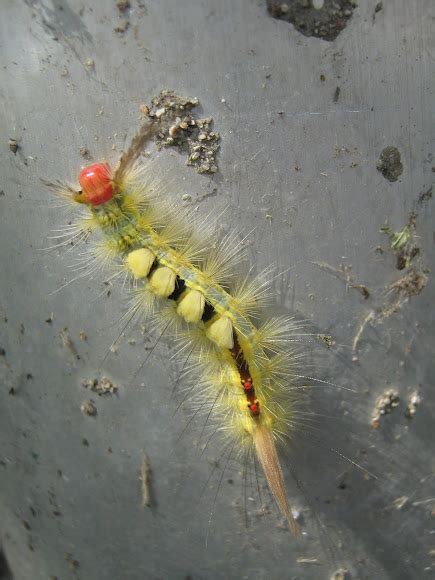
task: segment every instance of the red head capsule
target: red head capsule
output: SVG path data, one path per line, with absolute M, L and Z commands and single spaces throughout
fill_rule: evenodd
M 79 178 L 79 182 L 82 189 L 82 193 L 77 201 L 81 201 L 96 206 L 111 200 L 114 194 L 111 176 L 111 170 L 108 163 L 96 163 L 84 168 L 80 173 Z

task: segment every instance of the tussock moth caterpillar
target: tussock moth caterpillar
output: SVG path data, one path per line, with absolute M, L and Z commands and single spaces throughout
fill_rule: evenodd
M 290 317 L 280 316 L 261 322 L 263 304 L 267 298 L 272 277 L 270 269 L 255 277 L 250 269 L 246 276 L 236 272 L 243 257 L 243 247 L 231 233 L 218 241 L 212 229 L 210 235 L 203 234 L 204 224 L 190 215 L 183 219 L 179 209 L 161 197 L 159 188 L 149 177 L 147 167 L 139 160 L 145 144 L 158 129 L 155 121 L 144 125 L 114 170 L 104 161 L 84 167 L 79 176 L 80 189 L 58 183 L 53 185 L 59 195 L 79 208 L 80 215 L 61 236 L 65 236 L 65 243 L 87 241 L 92 235 L 101 237 L 85 252 L 82 276 L 112 264 L 115 276 L 121 276 L 132 288 L 132 303 L 125 317 L 128 321 L 137 314 L 155 315 L 159 334 L 171 329 L 185 360 L 182 373 L 189 376 L 191 386 L 187 393 L 193 413 L 200 414 L 229 440 L 235 455 L 253 456 L 262 468 L 271 493 L 293 533 L 298 536 L 300 530 L 289 505 L 277 448 L 279 442 L 285 442 L 300 421 L 298 406 L 299 393 L 297 364 L 299 355 L 294 348 L 301 326 Z
M 172 326 L 177 339 L 188 352 L 191 369 L 200 373 L 193 404 L 211 413 L 227 436 L 233 438 L 235 447 L 242 450 L 253 449 L 265 475 L 271 493 L 294 534 L 301 533 L 288 502 L 276 443 L 289 435 L 295 419 L 292 413 L 293 395 L 287 383 L 292 381 L 294 360 L 289 348 L 296 326 L 290 318 L 278 317 L 258 326 L 254 322 L 267 291 L 270 269 L 256 277 L 249 273 L 245 278 L 231 283 L 232 272 L 241 259 L 241 246 L 231 234 L 220 241 L 200 239 L 194 229 L 197 224 L 180 219 L 179 211 L 154 195 L 150 186 L 143 181 L 144 168 L 136 162 L 145 143 L 156 130 L 152 122 L 144 125 L 114 171 L 107 163 L 95 163 L 84 168 L 79 175 L 80 190 L 54 183 L 59 195 L 81 206 L 83 213 L 66 233 L 68 239 L 83 241 L 95 230 L 101 230 L 102 239 L 94 245 L 86 269 L 91 271 L 112 260 L 118 260 L 117 272 L 130 280 L 134 287 L 130 314 L 159 312 L 162 328 Z

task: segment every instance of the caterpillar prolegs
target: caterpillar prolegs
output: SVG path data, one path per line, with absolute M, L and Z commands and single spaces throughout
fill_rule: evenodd
M 139 159 L 145 143 L 157 129 L 152 122 L 144 125 L 114 170 L 105 162 L 95 163 L 83 169 L 79 176 L 80 190 L 54 183 L 59 195 L 79 205 L 82 213 L 65 234 L 76 241 L 87 240 L 90 235 L 100 231 L 100 237 L 93 247 L 84 268 L 91 270 L 107 263 L 113 263 L 117 274 L 123 275 L 131 282 L 133 294 L 130 314 L 158 312 L 163 330 L 171 326 L 183 352 L 188 352 L 188 363 L 195 382 L 192 392 L 192 405 L 211 415 L 218 429 L 234 439 L 234 448 L 244 451 L 253 449 L 267 481 L 271 493 L 294 534 L 301 533 L 288 501 L 276 444 L 289 436 L 295 423 L 294 382 L 298 376 L 295 370 L 297 356 L 292 346 L 297 325 L 291 318 L 281 316 L 259 323 L 263 299 L 267 294 L 271 276 L 269 270 L 256 277 L 251 272 L 237 279 L 235 272 L 242 255 L 242 246 L 233 234 L 216 241 L 213 231 L 208 237 L 197 233 L 205 228 L 190 216 L 187 220 L 180 217 L 180 209 L 163 200 L 147 176 L 147 170 Z

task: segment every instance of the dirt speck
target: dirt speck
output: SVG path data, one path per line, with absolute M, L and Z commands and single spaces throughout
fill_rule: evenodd
M 81 386 L 90 390 L 96 393 L 100 396 L 108 394 L 116 394 L 119 388 L 111 382 L 107 377 L 103 376 L 101 379 L 96 378 L 86 379 L 81 380 Z
M 150 507 L 152 502 L 151 493 L 151 470 L 149 461 L 148 457 L 144 451 L 142 454 L 142 462 L 140 470 L 140 474 L 139 478 L 141 482 L 142 506 L 145 507 L 145 506 Z
M 338 102 L 341 90 L 342 89 L 338 86 L 337 86 L 334 92 L 333 98 L 333 102 L 336 103 Z
M 198 203 L 203 201 L 208 198 L 216 196 L 218 192 L 218 189 L 215 187 L 210 191 L 200 194 L 196 197 L 195 202 Z
M 72 554 L 68 553 L 64 556 L 66 560 L 74 571 L 78 569 L 80 566 L 80 564 L 78 560 L 74 558 Z
M 78 361 L 81 358 L 77 351 L 73 341 L 72 340 L 70 336 L 67 328 L 65 328 L 61 331 L 60 335 L 62 342 L 64 348 L 67 349 Z
M 130 25 L 130 22 L 127 20 L 123 20 L 115 27 L 114 28 L 114 32 L 115 32 L 120 35 L 123 35 L 128 29 Z
M 400 176 L 403 172 L 403 166 L 401 162 L 401 156 L 399 150 L 394 146 L 388 146 L 382 150 L 378 161 L 376 165 L 377 168 L 388 181 L 393 182 L 397 181 Z
M 422 272 L 417 271 L 416 269 L 412 268 L 401 278 L 397 280 L 390 285 L 390 289 L 395 290 L 399 294 L 403 294 L 406 296 L 419 295 L 427 284 L 428 279 L 426 275 Z
M 84 61 L 84 65 L 87 70 L 91 72 L 95 71 L 95 62 L 92 58 L 88 58 Z
M 339 568 L 330 576 L 330 580 L 350 580 L 351 576 L 349 572 L 346 568 Z
M 332 336 L 330 335 L 324 334 L 320 334 L 316 336 L 319 340 L 321 342 L 328 348 L 333 348 L 331 347 L 335 346 L 336 342 Z
M 86 146 L 82 146 L 81 148 L 80 146 L 79 152 L 82 157 L 88 160 L 92 159 L 92 155 L 90 154 L 89 150 Z
M 376 401 L 371 420 L 371 423 L 374 429 L 379 429 L 381 425 L 381 418 L 387 414 L 391 414 L 394 409 L 400 404 L 400 398 L 398 392 L 394 389 L 387 389 Z
M 415 415 L 417 411 L 417 407 L 421 404 L 422 399 L 418 391 L 416 390 L 410 395 L 405 411 L 405 416 L 410 419 L 412 419 Z
M 314 2 L 311 0 L 294 0 L 286 2 L 282 2 L 274 0 L 266 0 L 269 14 L 273 17 L 291 23 L 303 36 L 321 38 L 327 41 L 334 41 L 347 24 L 357 4 L 356 0 L 324 0 L 324 2 Z
M 87 400 L 89 401 L 84 401 L 81 405 L 80 409 L 85 415 L 92 416 L 96 416 L 97 414 L 97 409 L 95 405 L 92 400 Z
M 375 5 L 372 18 L 374 23 L 376 19 L 376 14 L 380 12 L 383 8 L 383 2 L 381 1 Z
M 8 142 L 9 149 L 16 155 L 17 152 L 19 148 L 19 145 L 16 139 L 12 138 L 10 138 Z
M 433 191 L 433 186 L 431 186 L 420 194 L 418 200 L 418 205 L 423 205 L 431 199 L 432 199 Z
M 151 106 L 141 105 L 141 112 L 158 124 L 159 129 L 155 138 L 158 149 L 169 147 L 174 147 L 187 156 L 186 164 L 195 168 L 198 173 L 205 174 L 212 174 L 218 171 L 217 157 L 220 146 L 220 134 L 213 129 L 213 117 L 200 118 L 192 111 L 199 106 L 198 98 L 182 97 L 171 91 L 165 90 L 152 99 Z
M 130 3 L 129 0 L 116 0 L 116 5 L 119 11 L 122 13 L 126 12 L 130 7 Z

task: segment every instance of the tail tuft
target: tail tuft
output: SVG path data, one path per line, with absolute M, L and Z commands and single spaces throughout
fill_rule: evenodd
M 254 442 L 257 455 L 264 472 L 270 490 L 282 513 L 286 518 L 292 532 L 296 537 L 301 534 L 300 526 L 293 517 L 287 498 L 283 476 L 274 440 L 271 431 L 263 425 L 258 425 L 254 433 Z

